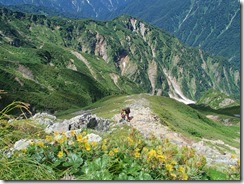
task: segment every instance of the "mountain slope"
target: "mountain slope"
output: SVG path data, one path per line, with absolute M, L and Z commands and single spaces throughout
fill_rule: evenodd
M 186 47 L 176 38 L 158 29 L 132 17 L 125 16 L 106 22 L 101 22 L 89 20 L 73 20 L 58 18 L 48 18 L 42 15 L 34 15 L 15 12 L 2 8 L 0 12 L 1 18 L 1 34 L 0 39 L 2 46 L 0 50 L 1 54 L 2 70 L 5 76 L 1 82 L 4 84 L 4 88 L 7 92 L 17 95 L 15 85 L 10 85 L 13 83 L 18 85 L 17 91 L 29 91 L 24 87 L 25 83 L 30 84 L 30 88 L 50 91 L 57 90 L 73 92 L 77 95 L 81 91 L 86 91 L 86 104 L 96 100 L 96 96 L 99 98 L 114 93 L 132 93 L 144 91 L 152 94 L 169 96 L 187 103 L 191 103 L 197 100 L 209 89 L 215 89 L 221 91 L 238 99 L 240 87 L 240 78 L 238 69 L 231 65 L 223 59 L 210 56 L 204 53 L 200 50 Z M 68 85 L 70 80 L 80 83 L 79 80 L 86 81 L 92 85 L 96 86 L 101 90 L 92 90 L 97 88 L 74 84 Z M 52 78 L 64 78 L 59 81 L 55 81 L 48 77 L 49 72 L 53 73 Z M 22 70 L 29 71 L 29 76 L 24 76 Z M 43 74 L 39 71 L 42 67 L 48 70 Z M 23 99 L 26 95 L 20 95 L 19 98 Z M 5 67 L 8 62 L 9 68 Z M 61 75 L 54 75 L 55 72 Z M 67 73 L 62 70 L 68 70 Z M 44 96 L 49 95 L 46 92 Z M 69 80 L 65 79 L 70 76 Z M 4 80 L 8 81 L 7 85 Z M 75 88 L 79 86 L 79 90 Z M 90 92 L 93 94 L 91 98 Z M 85 79 L 87 76 L 89 80 Z
M 1 55 L 0 62 L 0 77 L 1 88 L 8 92 L 1 107 L 15 100 L 20 100 L 31 103 L 33 110 L 47 110 L 53 112 L 61 110 L 83 106 L 87 105 L 105 96 L 120 93 L 133 93 L 142 91 L 138 85 L 126 78 L 120 77 L 114 66 L 104 64 L 104 59 L 90 55 L 78 53 L 77 51 L 70 49 L 58 45 L 59 42 L 63 43 L 62 37 L 57 33 L 45 26 L 36 25 L 31 28 L 28 22 L 37 21 L 37 17 L 20 13 L 14 13 L 2 8 L 1 13 L 1 26 L 0 35 L 1 47 L 0 51 Z M 41 21 L 47 21 L 45 17 L 40 16 Z M 47 38 L 45 34 L 53 38 Z M 86 63 L 89 59 L 89 64 Z
M 53 0 L 39 0 L 35 1 L 31 0 L 0 0 L 0 4 L 1 3 L 5 5 L 20 5 L 22 8 L 22 5 L 27 5 L 25 4 L 31 5 L 47 7 L 54 9 L 57 11 L 61 12 L 65 15 L 67 15 L 79 17 L 94 18 L 98 18 L 98 17 L 103 19 L 106 18 L 106 17 L 109 12 L 116 11 L 118 7 L 124 6 L 126 4 L 132 0 L 78 0 L 71 0 L 73 1 L 67 0 L 57 0 L 59 1 Z
M 138 94 L 140 95 L 115 96 L 104 99 L 93 104 L 85 108 L 85 110 L 90 110 L 100 116 L 114 120 L 117 123 L 121 118 L 118 112 L 125 106 L 129 106 L 131 110 L 130 116 L 134 117 L 131 122 L 127 122 L 128 125 L 133 127 L 139 131 L 144 136 L 149 138 L 151 134 L 160 139 L 167 138 L 169 141 L 181 146 L 185 145 L 196 148 L 199 154 L 203 154 L 207 157 L 209 162 L 217 162 L 221 160 L 225 162 L 228 156 L 221 153 L 228 152 L 235 152 L 239 155 L 239 124 L 239 119 L 232 114 L 230 115 L 223 115 L 214 111 L 209 111 L 206 115 L 191 107 L 166 97 L 152 96 L 145 94 Z M 230 125 L 224 125 L 224 121 L 222 122 L 210 119 L 210 115 L 218 116 L 220 118 L 230 121 Z M 209 146 L 218 150 L 217 152 L 210 151 L 205 147 Z M 217 140 L 221 140 L 218 144 L 211 145 Z M 107 104 L 113 104 L 111 106 Z
M 18 1 L 14 0 L 0 0 L 0 3 L 7 5 L 14 5 L 18 4 L 22 10 L 27 9 L 20 5 L 26 3 L 38 6 L 43 6 L 48 7 L 60 12 L 56 14 L 72 17 L 81 17 L 92 18 L 102 20 L 107 20 L 121 15 L 126 14 L 142 19 L 165 30 L 178 37 L 182 41 L 190 46 L 199 47 L 203 50 L 208 52 L 211 54 L 223 56 L 228 58 L 230 63 L 240 68 L 240 2 L 235 0 L 227 1 L 218 0 L 214 1 L 206 0 L 207 1 L 195 0 L 152 0 L 154 1 L 148 0 L 143 1 L 137 0 L 109 0 L 92 0 L 88 1 L 75 0 L 71 1 L 63 0 L 59 1 L 51 0 L 44 1 L 40 0 L 39 1 L 23 0 Z M 36 7 L 33 7 L 34 12 L 36 12 Z
M 218 0 L 214 1 L 207 0 L 203 1 L 199 0 L 169 0 L 163 1 L 157 0 L 153 1 L 147 0 L 143 1 L 135 0 L 126 5 L 126 7 L 117 10 L 112 17 L 125 13 L 142 19 L 165 30 L 178 37 L 183 42 L 195 47 L 199 47 L 204 50 L 215 55 L 219 55 L 227 57 L 231 63 L 240 66 L 240 2 L 235 0 L 227 1 Z

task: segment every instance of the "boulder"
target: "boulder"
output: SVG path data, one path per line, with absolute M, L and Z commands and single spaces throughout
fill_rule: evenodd
M 86 135 L 88 142 L 100 142 L 102 139 L 99 135 L 91 133 L 92 134 L 88 134 L 87 137 Z
M 100 118 L 95 115 L 93 115 L 90 113 L 84 112 L 84 113 L 68 120 L 64 120 L 64 121 L 59 123 L 55 123 L 51 125 L 47 126 L 47 127 L 45 130 L 46 133 L 57 132 L 66 132 L 71 130 L 75 130 L 88 128 L 93 129 L 99 131 L 108 131 L 110 123 L 109 120 Z
M 17 151 L 26 149 L 29 145 L 31 141 L 32 140 L 20 139 L 19 141 L 15 142 L 13 149 L 13 151 L 16 151 L 17 149 Z
M 50 125 L 54 124 L 55 120 L 56 120 L 56 116 L 51 115 L 47 113 L 38 113 L 36 114 L 29 119 L 31 119 L 38 122 L 39 123 L 46 126 L 50 126 Z

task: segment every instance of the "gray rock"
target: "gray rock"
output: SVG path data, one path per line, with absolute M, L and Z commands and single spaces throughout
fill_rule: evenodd
M 56 120 L 56 116 L 51 115 L 47 113 L 38 113 L 36 114 L 29 119 L 31 119 L 38 122 L 39 123 L 46 126 L 50 126 L 50 125 L 54 124 L 55 120 Z
M 91 133 L 92 134 L 88 134 L 87 137 L 86 135 L 88 142 L 100 142 L 102 139 L 99 135 Z
M 64 120 L 63 122 L 59 123 L 55 123 L 47 127 L 45 130 L 46 133 L 57 132 L 66 132 L 72 130 L 83 129 L 88 128 L 93 129 L 99 131 L 108 131 L 110 123 L 109 120 L 100 118 L 95 115 L 90 114 L 92 113 L 86 113 L 86 112 L 82 114 L 68 120 Z
M 15 143 L 13 149 L 13 151 L 17 150 L 17 151 L 26 149 L 29 145 L 31 141 L 31 140 L 22 139 L 16 142 Z

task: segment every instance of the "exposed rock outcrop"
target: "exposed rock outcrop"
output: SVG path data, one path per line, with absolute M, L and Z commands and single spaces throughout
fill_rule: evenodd
M 108 131 L 109 129 L 109 124 L 110 124 L 109 120 L 100 118 L 95 115 L 89 114 L 91 113 L 84 112 L 84 113 L 68 120 L 64 120 L 64 121 L 59 123 L 55 123 L 49 126 L 45 129 L 46 133 L 57 132 L 66 132 L 72 130 L 83 129 L 88 128 L 93 129 L 99 131 Z
M 49 126 L 53 124 L 54 124 L 54 123 L 56 119 L 56 117 L 47 113 L 36 113 L 35 115 L 30 118 L 31 119 L 38 122 L 39 123 L 43 125 Z

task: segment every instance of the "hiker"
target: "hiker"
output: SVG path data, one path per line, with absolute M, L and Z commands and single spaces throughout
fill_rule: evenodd
M 121 116 L 124 120 L 126 116 L 128 122 L 131 122 L 129 121 L 133 118 L 129 117 L 130 112 L 130 108 L 128 107 L 127 107 L 121 110 Z

